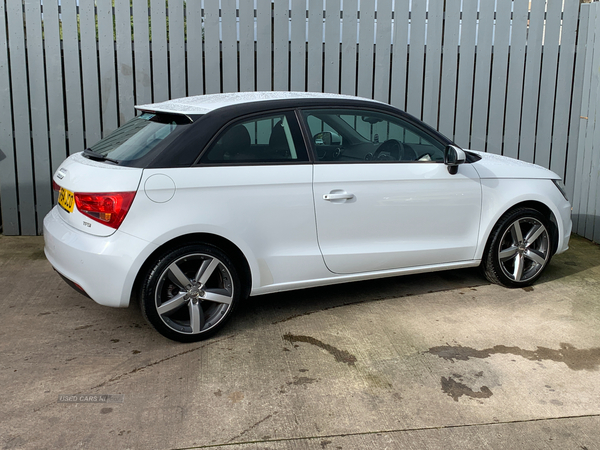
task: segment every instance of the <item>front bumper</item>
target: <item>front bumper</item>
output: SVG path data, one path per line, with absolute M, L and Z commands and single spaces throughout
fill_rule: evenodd
M 128 307 L 135 278 L 146 257 L 156 248 L 153 244 L 119 231 L 107 237 L 99 237 L 74 229 L 58 216 L 57 206 L 48 213 L 44 220 L 45 255 L 54 268 L 64 277 L 80 286 L 92 300 L 102 305 L 116 307 Z

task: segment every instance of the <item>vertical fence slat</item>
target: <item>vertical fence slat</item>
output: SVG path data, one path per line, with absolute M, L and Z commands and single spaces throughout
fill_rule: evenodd
M 48 2 L 44 7 L 43 27 L 44 31 L 44 43 L 46 59 L 46 87 L 48 102 L 50 138 L 51 160 L 52 172 L 54 173 L 67 155 L 66 150 L 66 138 L 64 114 L 63 83 L 62 63 L 58 8 L 56 2 Z
M 238 67 L 236 19 L 236 0 L 222 0 L 221 5 L 222 35 L 222 62 L 223 92 L 238 92 Z
M 167 47 L 166 14 L 166 6 L 164 0 L 151 0 L 151 58 L 153 94 L 153 102 L 159 102 L 167 100 L 169 97 Z
M 477 0 L 465 0 L 463 1 L 459 55 L 458 82 L 456 105 L 455 132 L 455 140 L 458 145 L 467 148 L 470 146 L 470 131 L 472 107 L 473 82 L 476 36 L 477 16 Z
M 323 0 L 309 0 L 308 23 L 308 91 L 317 92 L 322 92 L 323 60 Z
M 80 35 L 81 59 L 81 67 L 83 84 L 83 105 L 85 132 L 85 147 L 90 147 L 101 139 L 101 128 L 100 105 L 98 74 L 98 63 L 96 33 L 84 32 Z M 79 18 L 81 30 L 95 30 L 96 22 L 95 4 L 94 0 L 79 0 Z
M 391 64 L 390 58 L 392 35 L 392 4 L 391 0 L 378 0 L 377 13 L 375 55 L 375 61 L 373 98 L 383 102 L 389 102 L 390 63 Z
M 135 104 L 140 105 L 146 104 L 152 102 L 152 90 L 150 60 L 149 23 L 149 17 L 148 4 L 147 0 L 133 0 L 132 4 L 133 18 L 133 44 L 135 72 Z
M 423 74 L 425 59 L 425 42 L 426 2 L 422 1 L 413 1 L 411 10 L 409 52 L 408 63 L 408 81 L 407 102 L 406 111 L 418 118 L 422 118 L 423 84 L 424 86 Z
M 482 151 L 486 151 L 487 133 L 487 125 L 492 55 L 494 20 L 494 3 L 489 1 L 480 3 L 480 8 L 478 25 L 476 62 L 471 127 L 471 139 L 470 148 Z
M 525 53 L 527 41 L 528 15 L 529 0 L 515 0 L 514 6 L 509 61 L 509 66 L 505 120 L 504 133 L 504 140 L 503 155 L 515 158 L 518 158 L 520 133 L 521 127 L 521 114 L 525 65 Z
M 374 45 L 374 2 L 363 2 L 360 3 L 360 13 L 358 37 L 359 41 L 358 48 L 359 54 L 358 63 L 357 95 L 361 97 L 372 98 L 373 84 Z
M 290 64 L 291 69 L 290 80 L 291 91 L 303 91 L 307 88 L 305 86 L 306 56 L 306 3 L 301 1 L 292 1 L 291 15 L 292 21 L 291 25 Z
M 210 1 L 205 2 L 204 17 L 204 40 L 205 62 L 205 69 L 204 73 L 205 79 L 205 89 L 207 94 L 212 94 L 221 92 L 220 74 L 220 41 L 219 18 L 219 7 L 218 2 Z
M 443 12 L 443 2 L 429 2 L 426 45 L 425 76 L 424 85 L 423 112 L 423 121 L 435 128 L 438 126 L 439 101 L 440 97 L 440 77 L 442 50 Z
M 447 3 L 445 14 L 444 29 L 441 84 L 440 101 L 439 124 L 438 128 L 441 133 L 453 139 L 454 131 L 454 122 L 456 99 L 456 85 L 458 69 L 458 50 L 460 26 L 460 2 L 456 1 Z
M 260 91 L 267 91 L 272 89 L 272 73 L 271 69 L 272 65 L 271 54 L 271 0 L 257 0 L 257 20 L 256 18 L 257 36 L 256 65 L 257 79 L 257 89 Z
M 240 91 L 254 91 L 255 87 L 255 47 L 254 24 L 254 5 L 253 0 L 240 0 L 239 5 L 239 28 L 240 40 L 239 44 L 240 60 Z
M 341 3 L 340 0 L 327 0 L 326 5 L 325 30 L 325 53 L 324 58 L 325 62 L 324 73 L 324 92 L 335 93 L 340 93 L 340 31 L 341 27 L 340 20 Z
M 581 118 L 583 101 L 584 71 L 586 64 L 586 59 L 585 57 L 588 33 L 590 5 L 581 5 L 577 22 L 577 40 L 571 105 L 570 110 L 571 114 L 569 126 L 568 144 L 569 152 L 567 156 L 566 166 L 565 183 L 568 196 L 572 203 L 573 207 L 573 228 L 575 231 L 577 218 L 575 212 L 576 200 L 580 197 L 575 195 L 576 189 L 581 187 L 580 183 L 577 183 L 576 175 L 580 166 L 580 158 L 583 152 L 579 152 L 580 133 L 585 119 Z
M 32 138 L 34 178 L 38 232 L 42 232 L 43 217 L 49 212 L 52 206 L 51 172 L 49 156 L 49 145 L 47 121 L 47 113 L 43 48 L 43 41 L 41 21 L 41 10 L 40 3 L 35 1 L 26 1 L 25 6 L 25 13 L 28 49 L 27 56 L 30 96 L 32 100 L 30 107 Z
M 83 105 L 82 100 L 79 54 L 79 33 L 76 10 L 77 5 L 75 0 L 62 0 L 61 5 L 63 54 L 64 62 L 65 92 L 67 110 L 68 154 L 78 153 L 84 149 L 83 122 L 83 118 L 81 113 Z
M 102 137 L 106 136 L 118 126 L 117 101 L 115 66 L 115 48 L 113 28 L 113 17 L 111 0 L 96 0 L 97 5 L 98 37 L 99 61 L 102 123 Z
M 582 68 L 582 99 L 580 113 L 578 144 L 577 143 L 578 152 L 577 156 L 574 192 L 572 203 L 573 210 L 572 214 L 573 228 L 576 234 L 585 235 L 585 206 L 587 199 L 589 184 L 590 165 L 587 159 L 587 151 L 590 145 L 592 136 L 588 134 L 589 129 L 590 99 L 592 87 L 592 77 L 591 73 L 594 49 L 591 44 L 594 39 L 595 10 L 582 4 L 582 11 L 586 11 L 580 19 L 580 26 L 578 52 L 578 66 Z M 587 31 L 587 35 L 583 35 L 584 27 Z
M 117 73 L 118 99 L 119 119 L 119 125 L 123 124 L 135 116 L 134 105 L 135 101 L 134 96 L 133 64 L 132 53 L 132 34 L 130 8 L 128 2 L 117 2 L 115 4 L 116 51 Z
M 200 95 L 204 93 L 203 58 L 203 44 L 202 11 L 200 1 L 186 3 L 187 42 L 186 47 L 187 73 L 187 95 Z M 144 0 L 137 0 L 143 2 Z
M 508 68 L 509 42 L 511 27 L 511 10 L 512 2 L 498 2 L 496 10 L 496 20 L 494 37 L 493 56 L 493 62 L 491 76 L 491 86 L 490 90 L 487 146 L 486 151 L 491 153 L 498 154 L 502 153 L 502 137 L 504 123 L 505 107 L 505 102 L 508 79 Z
M 588 134 L 592 136 L 590 143 L 586 150 L 589 155 L 588 159 L 590 168 L 588 197 L 587 204 L 584 204 L 586 216 L 585 232 L 584 236 L 591 240 L 600 240 L 600 205 L 598 201 L 600 188 L 600 123 L 598 123 L 600 116 L 600 31 L 600 16 L 597 5 L 593 5 L 595 10 L 593 17 L 594 40 L 589 42 L 588 45 L 593 45 L 593 54 L 591 75 L 590 106 L 588 116 Z
M 342 31 L 342 51 L 340 93 L 350 95 L 356 95 L 357 53 L 357 18 L 358 4 L 357 0 L 344 0 Z
M 562 2 L 548 2 L 547 7 L 543 49 L 543 59 L 541 69 L 541 74 L 539 103 L 538 110 L 546 112 L 553 111 L 555 103 L 555 93 L 557 77 L 559 40 L 561 29 Z M 536 139 L 536 146 L 534 162 L 546 168 L 550 168 L 550 158 L 552 135 L 552 130 L 553 114 L 539 113 L 538 115 Z
M 527 46 L 523 100 L 521 120 L 521 137 L 519 151 L 519 159 L 529 162 L 533 162 L 535 155 L 535 139 L 539 97 L 540 75 L 544 18 L 545 0 L 532 0 L 531 5 Z
M 25 54 L 25 39 L 23 27 L 23 14 L 21 2 L 17 3 L 11 2 L 7 5 L 8 34 L 10 57 L 10 74 L 12 83 L 13 103 L 13 118 L 16 158 L 16 168 L 17 172 L 20 228 L 21 233 L 27 235 L 37 235 L 35 208 L 34 177 L 32 166 L 29 109 L 29 98 L 27 82 L 27 74 Z
M 168 7 L 168 42 L 170 93 L 170 98 L 178 98 L 185 97 L 186 93 L 185 60 L 185 33 L 184 10 L 184 0 L 169 0 Z M 235 40 L 235 27 L 233 30 L 233 37 Z M 237 69 L 234 74 L 237 76 Z M 235 88 L 237 89 L 237 82 Z
M 288 69 L 289 59 L 289 5 L 285 2 L 275 2 L 274 5 L 273 54 L 273 83 L 275 91 L 285 91 L 289 89 L 288 85 L 289 73 Z
M 6 24 L 4 20 L 0 20 L 0 104 L 5 105 L 0 111 L 0 185 L 2 224 L 2 233 L 6 235 L 19 235 L 18 203 L 17 194 L 17 182 L 15 170 L 15 156 L 14 151 L 12 113 L 11 108 L 7 106 L 11 104 L 11 92 L 9 80 L 8 44 Z M 7 12 L 3 1 L 0 1 L 0 17 L 6 17 Z
M 575 44 L 577 33 L 577 22 L 579 11 L 579 0 L 567 0 L 564 7 L 561 31 L 561 37 L 556 92 L 556 99 L 554 107 L 554 120 L 552 136 L 552 147 L 550 168 L 565 179 L 566 173 L 566 161 L 570 153 L 575 153 L 576 149 L 567 145 L 571 99 L 575 100 L 575 92 L 573 88 L 574 59 L 575 55 Z

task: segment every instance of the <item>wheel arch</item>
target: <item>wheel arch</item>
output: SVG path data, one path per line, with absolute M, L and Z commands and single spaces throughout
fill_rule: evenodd
M 492 223 L 488 230 L 486 230 L 485 238 L 483 241 L 480 258 L 482 254 L 485 254 L 490 243 L 490 237 L 493 231 L 496 227 L 498 223 L 506 214 L 518 209 L 525 208 L 530 208 L 539 212 L 547 219 L 548 223 L 551 240 L 551 253 L 553 256 L 558 247 L 559 233 L 559 228 L 556 216 L 550 207 L 541 201 L 537 200 L 525 200 L 511 206 L 498 215 Z
M 132 287 L 131 298 L 139 302 L 139 291 L 145 275 L 150 266 L 154 263 L 159 255 L 164 254 L 179 247 L 193 243 L 201 243 L 214 246 L 225 252 L 234 264 L 241 278 L 243 288 L 242 299 L 245 299 L 250 293 L 252 286 L 252 273 L 247 258 L 237 245 L 224 237 L 209 233 L 191 233 L 176 237 L 162 244 L 148 256 L 138 271 Z

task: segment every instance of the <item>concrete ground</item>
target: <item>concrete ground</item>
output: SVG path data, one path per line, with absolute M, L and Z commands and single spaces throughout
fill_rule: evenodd
M 94 449 L 187 449 L 220 447 L 229 450 L 272 449 L 600 449 L 600 247 L 574 236 L 569 251 L 555 257 L 542 279 L 532 288 L 511 290 L 488 284 L 475 270 L 461 270 L 364 282 L 258 297 L 245 302 L 225 329 L 209 341 L 183 345 L 164 339 L 146 324 L 137 308 L 113 309 L 97 305 L 66 286 L 44 258 L 42 238 L 0 237 L 0 385 L 3 393 L 0 405 L 0 448 L 5 449 L 89 448 Z M 72 403 L 72 399 L 100 400 L 102 395 L 111 395 L 105 403 Z

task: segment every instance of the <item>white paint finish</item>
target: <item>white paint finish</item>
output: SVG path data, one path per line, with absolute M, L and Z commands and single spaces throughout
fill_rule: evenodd
M 261 92 L 248 92 L 217 94 L 190 97 L 171 100 L 165 102 L 145 105 L 140 105 L 136 107 L 141 110 L 169 112 L 184 114 L 205 114 L 217 109 L 242 103 L 247 103 L 274 100 L 286 100 L 306 98 L 321 99 L 356 99 L 356 97 L 345 95 L 324 93 L 306 92 L 263 91 Z M 367 99 L 361 99 L 373 102 L 376 104 L 380 102 Z
M 142 184 L 153 175 L 159 173 L 171 177 L 177 186 L 176 194 L 170 202 L 158 204 L 153 203 L 144 196 L 137 196 L 120 230 L 160 246 L 179 236 L 196 233 L 211 233 L 229 240 L 242 250 L 246 256 L 252 270 L 253 286 L 257 288 L 266 284 L 263 276 L 266 272 L 259 269 L 261 260 L 269 270 L 266 276 L 270 283 L 278 284 L 323 276 L 324 267 L 317 244 L 312 196 L 312 165 L 301 165 L 198 167 L 179 169 L 145 169 Z
M 83 158 L 82 153 L 77 153 L 66 159 L 54 175 L 53 179 L 58 185 L 75 193 L 133 192 L 138 190 L 143 169 L 116 166 Z M 73 228 L 82 232 L 98 236 L 108 236 L 114 233 L 115 229 L 104 225 L 85 216 L 75 206 L 73 212 L 69 213 L 61 207 L 57 207 L 56 216 L 61 218 Z M 57 177 L 58 172 L 62 177 Z M 84 222 L 90 224 L 85 226 Z
M 396 269 L 469 260 L 473 258 L 478 233 L 481 195 L 477 172 L 469 165 L 461 166 L 458 175 L 450 175 L 445 165 L 436 163 L 368 163 L 364 164 L 324 164 L 315 166 L 314 194 L 319 244 L 328 268 L 336 273 L 354 273 Z M 323 196 L 333 192 L 345 192 L 354 196 L 350 200 L 326 201 Z
M 62 275 L 81 286 L 93 300 L 102 305 L 114 307 L 128 307 L 135 278 L 135 272 L 130 269 L 134 267 L 140 267 L 144 260 L 156 249 L 154 245 L 118 231 L 111 236 L 109 241 L 105 238 L 83 233 L 68 225 L 60 216 L 60 206 L 55 206 L 44 220 L 45 254 L 48 260 Z

